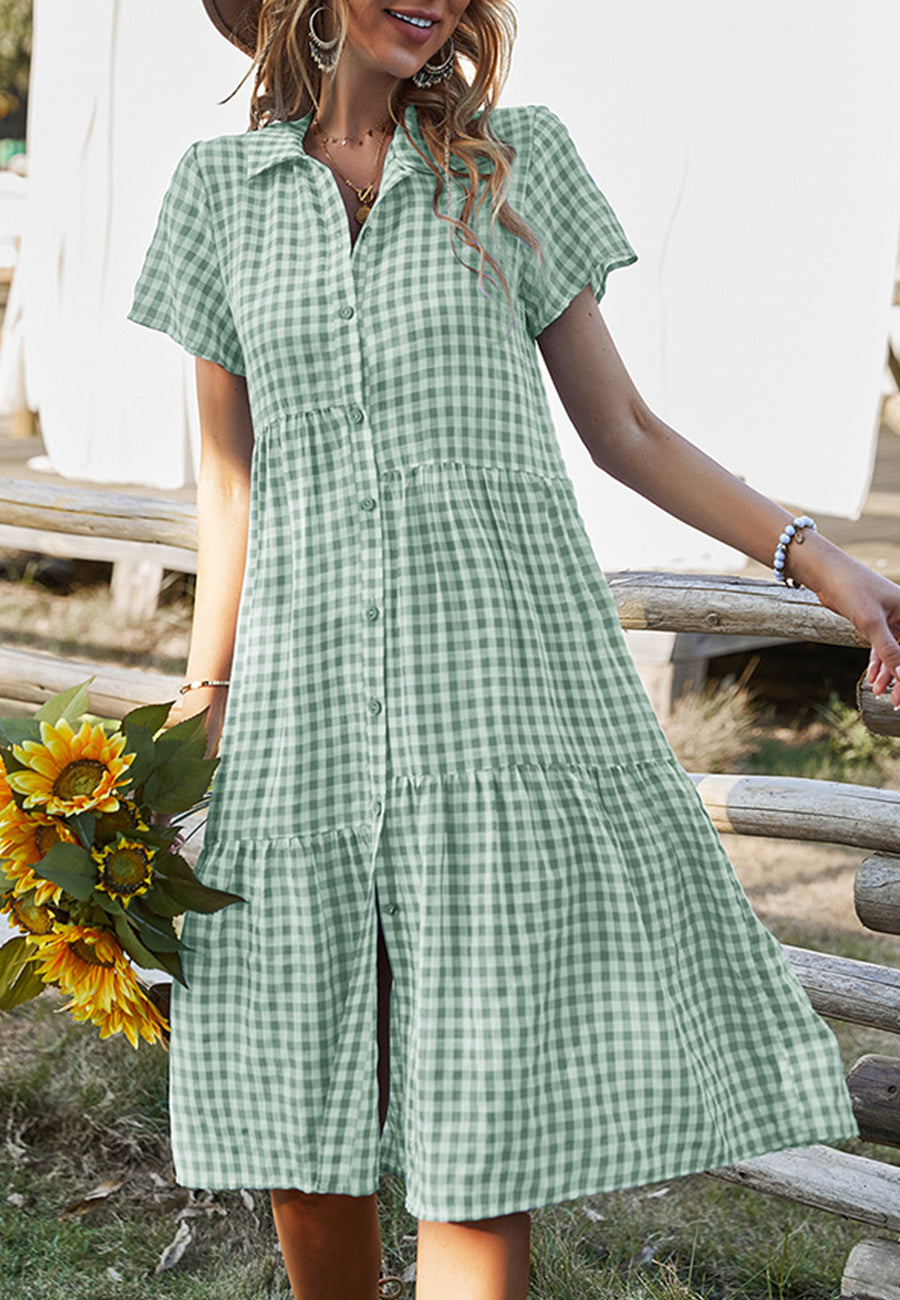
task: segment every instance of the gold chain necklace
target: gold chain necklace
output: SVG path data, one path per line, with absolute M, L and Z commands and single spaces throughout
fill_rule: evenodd
M 321 128 L 318 128 L 318 124 L 314 123 L 319 131 L 320 137 L 327 142 L 334 143 L 338 143 L 346 146 L 352 143 L 359 145 L 363 144 L 366 136 L 370 136 L 377 130 L 386 131 L 389 127 L 392 119 L 388 117 L 374 127 L 368 128 L 363 137 L 358 138 L 353 141 L 348 137 L 325 137 L 321 135 Z
M 380 156 L 386 139 L 386 132 L 382 130 L 382 138 L 379 144 L 372 176 L 368 184 L 360 188 L 342 173 L 327 148 L 324 133 L 318 126 L 316 132 L 325 154 L 335 171 L 356 194 L 359 200 L 359 206 L 356 210 L 355 215 L 356 221 L 361 225 L 365 222 L 375 201 L 375 179 L 377 175 Z

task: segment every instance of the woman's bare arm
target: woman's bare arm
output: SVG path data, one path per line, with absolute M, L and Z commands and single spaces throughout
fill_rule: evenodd
M 675 517 L 770 566 L 780 533 L 793 517 L 790 512 L 737 477 L 657 417 L 645 404 L 623 364 L 603 320 L 589 284 L 536 339 L 564 406 L 596 465 Z M 870 680 L 877 695 L 883 692 L 895 678 L 891 691 L 892 703 L 900 706 L 900 589 L 818 533 L 804 529 L 802 545 L 792 541 L 787 551 L 786 573 L 814 592 L 822 605 L 847 618 L 872 646 Z
M 253 444 L 253 431 L 245 378 L 231 373 L 214 362 L 198 357 L 195 362 L 201 433 L 201 455 L 197 484 L 198 566 L 189 654 L 186 669 L 186 680 L 229 679 L 245 564 L 250 492 L 250 469 Z M 191 691 L 180 697 L 177 720 L 192 716 L 208 706 L 210 711 L 207 722 L 208 754 L 217 753 L 228 688 L 205 688 Z

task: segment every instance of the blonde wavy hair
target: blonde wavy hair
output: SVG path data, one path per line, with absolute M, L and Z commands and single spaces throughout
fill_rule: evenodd
M 478 213 L 488 193 L 491 199 L 490 237 L 498 221 L 534 251 L 541 266 L 544 252 L 539 238 L 506 200 L 515 147 L 496 138 L 489 118 L 507 77 L 518 26 L 513 0 L 471 0 L 454 29 L 455 57 L 449 78 L 435 87 L 419 88 L 411 79 L 398 79 L 388 96 L 387 112 L 437 177 L 432 203 L 434 215 L 449 224 L 452 253 L 468 269 L 476 271 L 458 255 L 454 236 L 478 251 L 478 287 L 483 294 L 487 266 L 497 275 L 512 313 L 512 301 L 505 273 L 468 224 L 471 216 Z M 309 43 L 309 16 L 322 0 L 261 0 L 258 21 L 234 32 L 254 51 L 253 63 L 241 82 L 255 69 L 248 130 L 262 129 L 272 121 L 296 119 L 319 107 L 319 78 L 328 76 L 312 60 Z M 438 211 L 438 202 L 452 176 L 463 184 L 466 196 L 459 219 Z M 328 0 L 336 25 L 336 63 L 346 40 L 349 13 L 348 0 Z M 409 104 L 415 105 L 422 134 L 431 156 L 426 157 L 406 129 L 402 114 Z M 477 157 L 486 157 L 493 165 L 482 194 L 477 196 L 479 177 Z M 459 63 L 464 58 L 474 70 L 471 81 L 467 80 Z M 451 152 L 463 167 L 451 169 Z

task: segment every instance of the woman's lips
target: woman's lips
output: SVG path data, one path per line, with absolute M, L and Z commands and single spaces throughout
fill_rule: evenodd
M 400 31 L 416 43 L 421 44 L 427 43 L 437 25 L 436 23 L 429 27 L 417 27 L 393 16 L 389 11 L 385 11 L 386 16 L 394 28 Z

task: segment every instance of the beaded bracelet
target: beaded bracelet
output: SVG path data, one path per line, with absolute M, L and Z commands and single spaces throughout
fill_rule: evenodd
M 816 530 L 816 525 L 813 519 L 807 515 L 802 515 L 794 518 L 792 523 L 787 524 L 781 534 L 774 555 L 773 563 L 775 579 L 787 585 L 791 585 L 796 588 L 803 588 L 802 584 L 784 574 L 787 545 L 796 537 L 797 543 L 802 543 L 803 538 L 800 534 L 800 529 L 807 527 Z
M 230 686 L 230 682 L 226 680 L 204 680 L 200 681 L 192 681 L 184 683 L 179 689 L 179 694 L 183 695 L 191 690 L 206 687 L 226 687 Z

